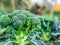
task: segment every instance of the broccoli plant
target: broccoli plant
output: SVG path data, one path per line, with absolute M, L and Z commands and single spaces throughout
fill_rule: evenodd
M 28 43 L 30 41 L 27 40 L 30 35 L 36 30 L 40 28 L 38 28 L 39 25 L 32 24 L 32 22 L 31 18 L 27 18 L 19 27 L 17 31 L 15 32 L 14 37 L 14 42 L 15 40 L 18 44 L 23 45 Z M 38 22 L 38 24 L 39 24 L 39 23 Z
M 9 15 L 1 15 L 0 18 L 0 24 L 3 26 L 1 27 L 9 26 L 7 25 L 11 24 L 11 19 L 7 16 Z
M 60 37 L 60 23 L 59 20 L 57 18 L 54 19 L 50 17 L 42 17 L 42 16 L 38 16 L 38 15 L 37 16 L 34 14 L 31 13 L 31 12 L 25 10 L 17 10 L 12 12 L 12 13 L 9 14 L 5 14 L 5 15 L 0 15 L 0 43 L 2 39 L 2 42 L 4 42 L 8 40 L 8 42 L 5 43 L 0 45 L 9 45 L 10 44 L 10 42 L 12 42 L 11 45 L 46 45 L 47 44 L 47 45 L 50 45 L 50 44 L 47 44 L 46 42 L 49 42 L 50 43 L 52 39 L 53 40 L 53 39 L 50 38 L 54 38 L 55 41 L 57 40 L 56 38 L 59 38 Z M 8 39 L 9 39 L 9 40 Z M 3 41 L 4 40 L 4 41 Z M 45 43 L 46 43 L 46 44 Z

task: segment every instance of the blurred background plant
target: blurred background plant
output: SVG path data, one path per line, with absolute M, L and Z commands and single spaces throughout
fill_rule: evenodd
M 36 0 L 35 1 L 33 0 L 35 2 L 32 2 L 32 0 L 0 0 L 0 15 L 1 13 L 5 14 L 17 9 L 23 9 L 30 10 L 30 12 L 33 8 L 34 12 L 37 12 L 35 13 L 39 14 L 38 9 L 40 8 L 35 5 L 36 1 Z M 60 13 L 60 7 L 59 9 L 60 5 L 60 4 L 57 3 L 57 1 L 60 2 L 60 1 L 57 0 L 56 3 L 58 4 L 53 8 L 52 9 L 50 5 L 47 6 L 48 10 L 46 9 L 45 8 L 44 15 L 50 15 L 50 13 L 53 17 L 56 16 L 60 19 L 60 15 L 59 17 Z M 50 7 L 51 9 L 49 12 Z M 50 1 L 51 3 L 53 2 L 51 1 Z M 54 10 L 54 11 L 53 12 L 53 10 Z M 33 13 L 33 12 L 32 11 L 32 13 Z

